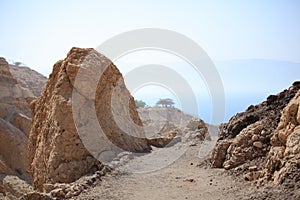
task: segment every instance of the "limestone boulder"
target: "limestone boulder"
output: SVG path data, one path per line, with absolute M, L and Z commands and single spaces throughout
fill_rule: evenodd
M 135 108 L 134 100 L 131 96 L 124 83 L 122 75 L 111 61 L 93 49 L 72 48 L 65 59 L 57 62 L 54 66 L 42 96 L 31 103 L 32 121 L 32 127 L 29 135 L 30 141 L 29 145 L 31 169 L 33 176 L 33 182 L 36 189 L 42 191 L 47 184 L 64 183 L 69 183 L 78 179 L 83 175 L 92 173 L 103 168 L 101 154 L 109 152 L 108 160 L 116 155 L 118 150 L 123 150 L 135 152 L 145 152 L 150 151 L 150 147 L 143 131 L 141 121 Z

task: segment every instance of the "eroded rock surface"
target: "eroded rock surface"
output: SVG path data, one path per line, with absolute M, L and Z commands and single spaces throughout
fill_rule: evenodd
M 210 136 L 208 132 L 208 128 L 209 124 L 205 124 L 203 120 L 194 117 L 183 112 L 176 108 L 171 108 L 154 107 L 152 108 L 139 108 L 138 111 L 143 123 L 143 126 L 149 142 L 152 146 L 159 147 L 171 146 L 179 142 L 188 143 L 191 145 L 201 142 L 206 139 L 210 139 Z
M 269 153 L 267 158 L 267 162 L 265 166 L 267 171 L 266 175 L 268 179 L 274 180 L 274 184 L 280 184 L 284 183 L 289 184 L 296 187 L 294 188 L 300 190 L 300 91 L 295 95 L 295 96 L 284 109 L 278 126 L 273 135 L 271 139 L 271 149 Z
M 72 48 L 65 59 L 57 62 L 54 66 L 52 74 L 50 76 L 42 96 L 36 100 L 31 105 L 31 110 L 33 115 L 32 122 L 33 124 L 30 133 L 30 152 L 31 170 L 33 174 L 34 182 L 34 186 L 40 191 L 44 190 L 46 184 L 65 183 L 69 183 L 78 179 L 83 175 L 92 173 L 103 168 L 102 163 L 93 157 L 82 142 L 81 138 L 89 138 L 92 133 L 92 144 L 88 147 L 95 147 L 95 149 L 104 142 L 105 137 L 97 137 L 98 129 L 90 122 L 96 118 L 91 115 L 96 111 L 97 124 L 100 124 L 107 140 L 116 146 L 127 151 L 142 152 L 149 151 L 150 147 L 142 129 L 138 129 L 143 126 L 135 108 L 134 100 L 126 88 L 121 74 L 111 61 L 104 56 L 92 49 L 88 49 Z M 128 128 L 129 121 L 137 125 L 129 135 L 123 128 Z M 89 82 L 95 80 L 97 84 L 94 93 Z M 93 76 L 99 68 L 102 73 L 101 79 Z M 84 76 L 79 77 L 81 82 L 76 82 L 77 74 L 80 69 Z M 72 99 L 72 93 L 75 89 L 77 100 Z M 72 106 L 75 106 L 77 114 L 73 112 Z M 112 103 L 115 103 L 116 107 L 112 108 Z M 74 121 L 78 122 L 77 127 L 75 126 Z M 80 136 L 77 130 L 81 132 Z
M 276 95 L 272 95 L 264 102 L 256 106 L 251 106 L 243 113 L 238 114 L 231 119 L 228 124 L 223 125 L 221 129 L 221 136 L 212 153 L 211 162 L 214 167 L 222 167 L 226 169 L 230 169 L 234 168 L 234 172 L 243 174 L 245 180 L 254 181 L 259 185 L 271 182 L 273 182 L 283 195 L 295 196 L 299 197 L 300 183 L 300 118 L 300 82 L 295 82 L 290 88 Z
M 41 95 L 45 85 L 48 79 L 39 73 L 27 67 L 23 66 L 9 65 L 10 71 L 11 73 L 18 83 L 19 84 L 24 88 L 28 88 L 34 95 L 34 96 L 38 97 Z
M 300 88 L 300 82 L 295 82 L 292 87 L 276 95 L 272 95 L 267 98 L 267 100 L 260 104 L 255 106 L 251 105 L 245 112 L 237 114 L 231 118 L 229 122 L 221 127 L 220 137 L 212 154 L 211 162 L 214 167 L 224 167 L 227 169 L 233 168 L 253 159 L 266 156 L 270 149 L 271 145 L 270 141 L 273 134 L 279 123 L 282 110 L 284 109 Z
M 4 58 L 0 58 L 0 128 L 0 174 L 7 174 L 19 176 L 29 182 L 31 181 L 31 177 L 28 172 L 29 166 L 27 144 L 28 146 L 28 135 L 31 125 L 29 104 L 35 97 L 32 91 L 28 88 L 21 86 L 11 72 L 10 67 Z

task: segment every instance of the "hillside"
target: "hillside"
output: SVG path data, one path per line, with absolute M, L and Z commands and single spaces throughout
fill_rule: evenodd
M 0 199 L 44 200 L 61 199 L 156 199 L 227 199 L 300 199 L 299 129 L 300 123 L 300 83 L 296 82 L 289 88 L 275 95 L 271 95 L 263 102 L 257 105 L 250 105 L 245 112 L 235 114 L 229 122 L 220 126 L 207 124 L 203 120 L 190 116 L 175 108 L 135 108 L 134 99 L 126 88 L 122 75 L 109 59 L 92 49 L 72 48 L 65 58 L 54 65 L 52 73 L 46 83 L 46 78 L 34 71 L 24 67 L 9 66 L 5 59 L 0 58 L 0 86 L 1 90 L 0 99 Z M 100 81 L 96 78 L 98 69 L 102 69 Z
M 4 58 L 0 58 L 0 87 L 1 91 L 0 96 L 0 194 L 4 192 L 11 185 L 15 185 L 20 181 L 22 186 L 23 184 L 19 178 L 25 180 L 30 184 L 32 180 L 32 175 L 29 173 L 28 148 L 29 133 L 31 128 L 31 121 L 30 104 L 41 92 L 46 80 L 46 78 L 34 71 L 26 68 L 9 65 Z M 9 174 L 15 176 L 13 179 Z
M 40 96 L 46 84 L 47 80 L 47 78 L 39 73 L 33 70 L 28 67 L 23 66 L 9 65 L 10 71 L 10 72 L 12 75 L 22 87 L 30 89 L 30 90 L 36 97 Z

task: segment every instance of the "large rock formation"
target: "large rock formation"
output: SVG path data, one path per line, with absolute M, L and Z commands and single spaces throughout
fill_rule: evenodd
M 129 124 L 128 121 L 133 121 L 139 127 L 143 126 L 135 108 L 134 100 L 126 88 L 121 74 L 111 61 L 104 56 L 92 49 L 88 49 L 72 48 L 65 59 L 56 63 L 50 76 L 42 96 L 36 100 L 31 104 L 32 118 L 33 124 L 30 133 L 30 155 L 31 169 L 34 180 L 34 186 L 39 190 L 45 189 L 45 185 L 57 183 L 65 183 L 72 182 L 84 175 L 103 168 L 103 165 L 90 154 L 96 155 L 95 152 L 89 152 L 84 145 L 81 139 L 88 138 L 94 134 L 92 144 L 88 147 L 96 147 L 100 145 L 104 142 L 104 138 L 96 137 L 98 130 L 91 124 L 93 111 L 95 111 L 98 119 L 97 125 L 100 125 L 109 142 L 120 148 L 128 151 L 141 152 L 149 151 L 150 147 L 141 128 L 129 129 L 132 131 L 129 135 L 120 125 Z M 85 84 L 92 80 L 97 82 L 94 94 L 91 90 L 91 84 Z M 103 73 L 101 77 L 93 77 L 97 70 Z M 71 97 L 75 90 L 78 99 L 76 101 Z M 84 80 L 77 85 L 76 79 Z M 78 72 L 82 73 L 80 78 L 77 76 Z M 117 99 L 112 95 L 116 93 Z M 79 110 L 74 112 L 74 107 Z M 114 120 L 118 118 L 118 123 Z M 73 123 L 77 121 L 77 126 Z M 88 110 L 94 108 L 94 110 Z
M 292 185 L 296 187 L 295 189 L 300 189 L 300 91 L 295 95 L 295 96 L 284 109 L 278 126 L 273 135 L 271 139 L 271 149 L 269 153 L 268 152 L 267 162 L 265 166 L 266 170 L 266 174 L 265 177 L 274 181 L 275 184 L 283 184 L 281 183 L 290 184 L 291 181 Z
M 254 106 L 251 105 L 245 112 L 237 114 L 230 119 L 229 123 L 225 124 L 221 127 L 220 137 L 212 153 L 211 163 L 215 167 L 222 167 L 229 169 L 236 167 L 246 162 L 257 158 L 266 156 L 269 151 L 271 146 L 270 141 L 274 131 L 277 127 L 280 120 L 282 110 L 284 109 L 300 88 L 300 82 L 295 82 L 292 87 L 276 95 L 269 96 L 266 101 L 258 105 Z
M 256 106 L 251 106 L 243 113 L 238 114 L 231 119 L 228 124 L 223 125 L 221 129 L 221 136 L 212 153 L 211 162 L 214 167 L 223 167 L 226 169 L 230 169 L 234 168 L 243 174 L 246 180 L 255 181 L 258 185 L 271 181 L 283 188 L 283 192 L 299 197 L 299 193 L 293 193 L 300 190 L 300 137 L 300 82 L 295 82 L 290 88 L 276 95 L 272 95 L 264 102 Z
M 35 97 L 30 89 L 22 87 L 11 73 L 10 70 L 9 65 L 4 58 L 0 58 L 0 131 L 0 174 L 9 174 L 16 175 L 30 182 L 31 178 L 28 172 L 29 167 L 27 146 L 28 142 L 28 137 L 27 137 L 30 127 L 31 122 L 30 119 L 30 113 L 29 104 Z

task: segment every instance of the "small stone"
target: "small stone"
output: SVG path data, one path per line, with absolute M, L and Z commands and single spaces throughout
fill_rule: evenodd
M 257 141 L 259 139 L 258 135 L 253 135 L 251 139 L 253 140 L 251 141 Z
M 257 166 L 251 166 L 248 168 L 250 172 L 257 171 Z
M 261 149 L 263 146 L 263 144 L 259 141 L 255 141 L 254 143 L 253 141 L 253 146 Z

